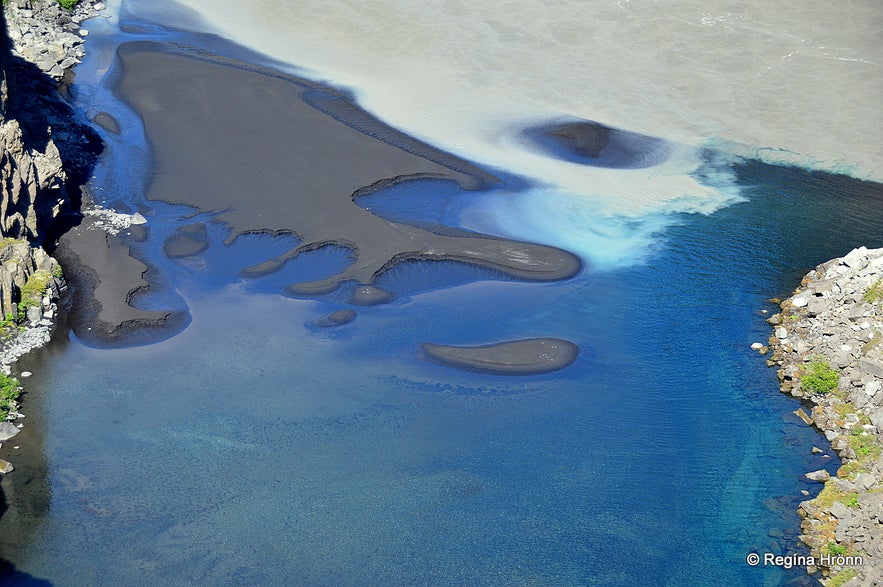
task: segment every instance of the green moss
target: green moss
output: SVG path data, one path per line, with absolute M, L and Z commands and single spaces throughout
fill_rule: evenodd
M 865 473 L 869 471 L 865 464 L 856 460 L 857 461 L 851 461 L 841 466 L 837 473 L 837 477 L 853 480 L 861 473 Z
M 818 357 L 802 368 L 802 372 L 800 377 L 803 387 L 814 393 L 829 393 L 837 387 L 839 375 L 824 358 Z
M 840 587 L 848 581 L 858 575 L 857 572 L 854 568 L 847 568 L 840 571 L 836 574 L 826 583 L 826 587 Z
M 20 300 L 18 304 L 18 311 L 20 316 L 26 313 L 28 308 L 39 306 L 43 296 L 52 277 L 49 272 L 40 270 L 34 273 L 20 289 Z
M 871 339 L 862 347 L 861 353 L 864 357 L 872 350 L 877 347 L 883 344 L 883 335 L 878 329 L 873 335 Z
M 874 282 L 863 295 L 864 301 L 874 304 L 883 300 L 883 277 Z
M 829 541 L 823 549 L 827 554 L 834 556 L 842 556 L 846 554 L 846 546 L 837 543 L 833 541 Z
M 837 488 L 836 484 L 832 481 L 827 481 L 822 490 L 812 501 L 817 506 L 824 509 L 829 509 L 834 502 L 842 500 L 845 496 L 843 492 Z
M 14 409 L 20 396 L 20 389 L 18 380 L 12 377 L 0 373 L 0 419 L 5 420 L 8 415 L 10 410 Z
M 73 8 L 79 1 L 80 0 L 58 0 L 58 3 L 64 8 L 69 10 Z
M 875 440 L 874 436 L 862 430 L 863 434 L 855 435 L 851 434 L 849 438 L 849 443 L 859 459 L 861 460 L 869 458 L 875 459 L 881 455 L 881 447 Z
M 860 505 L 857 492 L 853 492 L 849 494 L 843 499 L 841 499 L 841 502 L 848 507 L 854 509 L 858 508 Z

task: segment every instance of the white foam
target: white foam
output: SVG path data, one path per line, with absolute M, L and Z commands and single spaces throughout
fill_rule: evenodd
M 776 161 L 799 162 L 876 179 L 883 179 L 883 125 L 877 100 L 883 93 L 879 65 L 883 60 L 883 47 L 877 35 L 883 14 L 872 2 L 837 3 L 826 0 L 807 0 L 799 3 L 759 2 L 750 6 L 717 0 L 690 0 L 673 4 L 634 0 L 579 2 L 528 0 L 467 2 L 459 0 L 419 3 L 396 0 L 383 1 L 255 0 L 246 7 L 236 0 L 181 0 L 205 19 L 205 25 L 244 45 L 301 68 L 300 73 L 350 89 L 364 108 L 393 126 L 460 156 L 535 180 L 544 187 L 533 194 L 557 192 L 553 205 L 569 207 L 561 195 L 589 200 L 585 208 L 607 217 L 630 218 L 667 211 L 708 211 L 732 201 L 732 194 L 702 184 L 692 176 L 700 163 L 694 147 L 713 145 L 735 153 Z M 540 154 L 513 137 L 524 127 L 562 117 L 595 120 L 604 124 L 669 140 L 679 145 L 673 158 L 661 166 L 628 171 L 591 168 Z M 134 13 L 158 4 L 147 0 L 128 0 Z
M 535 188 L 519 192 L 495 192 L 476 201 L 461 211 L 458 221 L 463 227 L 480 232 L 518 239 L 542 242 L 569 250 L 587 260 L 594 270 L 605 270 L 641 263 L 651 256 L 661 244 L 659 236 L 667 228 L 681 221 L 684 213 L 710 214 L 721 207 L 743 201 L 725 156 L 701 165 L 702 174 L 709 186 L 714 186 L 715 198 L 696 196 L 672 200 L 667 205 L 624 211 L 619 207 L 603 204 L 606 198 L 568 192 L 556 187 Z

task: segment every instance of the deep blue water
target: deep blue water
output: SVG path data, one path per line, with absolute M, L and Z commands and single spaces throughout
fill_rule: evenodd
M 798 552 L 796 508 L 806 471 L 837 464 L 809 454 L 811 445 L 825 442 L 790 413 L 800 404 L 779 394 L 775 374 L 748 345 L 770 335 L 761 310 L 774 311 L 767 298 L 788 293 L 808 268 L 859 245 L 883 247 L 881 186 L 803 170 L 746 162 L 734 168 L 747 200 L 707 216 L 683 216 L 660 236 L 658 251 L 645 264 L 614 270 L 586 270 L 574 279 L 552 284 L 523 283 L 452 263 L 403 265 L 381 279 L 401 296 L 391 305 L 360 309 L 356 322 L 338 329 L 320 330 L 307 326 L 317 316 L 346 306 L 336 296 L 292 300 L 277 293 L 295 276 L 320 274 L 347 262 L 346 252 L 326 247 L 257 282 L 236 275 L 270 249 L 287 250 L 292 240 L 253 235 L 225 246 L 226 230 L 188 209 L 150 203 L 152 237 L 139 248 L 170 287 L 140 300 L 145 306 L 186 305 L 193 317 L 189 328 L 162 343 L 119 349 L 91 348 L 63 329 L 53 344 L 27 360 L 27 424 L 7 498 L 9 509 L 0 521 L 0 555 L 16 567 L 9 583 L 215 585 L 776 585 L 801 574 L 745 565 L 749 551 Z M 583 350 L 574 365 L 558 373 L 513 378 L 465 373 L 421 360 L 419 342 L 474 344 L 531 336 L 557 336 L 578 343 Z M 105 201 L 137 207 L 150 161 L 135 121 L 84 75 L 80 102 L 114 113 L 131 133 L 113 139 L 93 189 L 110 194 Z M 381 215 L 435 224 L 448 222 L 461 194 L 430 185 L 365 200 Z M 174 262 L 161 255 L 163 238 L 194 220 L 208 222 L 212 244 L 200 258 Z

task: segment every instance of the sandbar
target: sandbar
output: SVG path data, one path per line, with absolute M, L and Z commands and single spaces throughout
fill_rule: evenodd
M 71 326 L 79 338 L 92 344 L 107 345 L 123 345 L 152 342 L 180 331 L 191 320 L 185 311 L 146 311 L 129 304 L 135 295 L 148 289 L 151 284 L 143 278 L 149 267 L 132 256 L 130 248 L 119 236 L 107 233 L 93 217 L 85 217 L 83 222 L 63 235 L 53 253 L 65 269 L 66 278 L 73 286 L 73 299 L 69 313 Z
M 501 375 L 524 375 L 545 373 L 559 370 L 573 363 L 579 352 L 578 346 L 566 340 L 555 338 L 533 338 L 476 346 L 453 346 L 424 343 L 420 346 L 428 358 L 443 364 L 465 370 Z
M 415 178 L 450 180 L 469 190 L 493 185 L 495 178 L 467 162 L 435 150 L 373 120 L 342 95 L 300 79 L 225 58 L 187 54 L 156 43 L 138 42 L 124 45 L 118 50 L 123 72 L 115 91 L 140 115 L 157 164 L 146 195 L 151 199 L 191 206 L 213 214 L 230 228 L 230 242 L 243 233 L 295 234 L 300 240 L 294 249 L 244 270 L 244 276 L 255 277 L 277 270 L 300 253 L 329 244 L 349 248 L 355 261 L 342 271 L 321 280 L 289 286 L 288 293 L 325 293 L 348 281 L 367 285 L 392 265 L 412 260 L 453 260 L 487 267 L 524 280 L 562 280 L 580 271 L 580 259 L 567 251 L 544 245 L 514 241 L 477 234 L 450 236 L 383 219 L 355 204 L 353 197 Z

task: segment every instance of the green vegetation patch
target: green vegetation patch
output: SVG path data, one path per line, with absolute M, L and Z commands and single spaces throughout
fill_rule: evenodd
M 824 548 L 827 553 L 832 556 L 842 556 L 846 554 L 846 546 L 837 543 L 833 541 L 829 541 Z
M 832 577 L 826 584 L 827 587 L 840 587 L 853 578 L 857 576 L 857 571 L 853 568 L 847 568 L 842 570 Z
M 841 478 L 845 478 L 849 480 L 853 480 L 860 474 L 870 472 L 864 463 L 856 460 L 847 463 L 840 467 L 836 475 Z
M 881 447 L 876 441 L 874 435 L 870 434 L 857 426 L 853 430 L 860 429 L 860 434 L 850 434 L 849 439 L 849 443 L 859 459 L 875 459 L 879 457 L 881 453 Z
M 829 481 L 824 484 L 822 491 L 811 501 L 818 507 L 828 510 L 832 506 L 834 502 L 841 501 L 846 497 L 846 494 L 839 489 L 833 481 Z
M 804 388 L 812 392 L 826 394 L 837 388 L 839 375 L 837 371 L 831 367 L 827 360 L 819 357 L 803 367 L 800 379 Z
M 0 239 L 0 249 L 3 249 L 10 246 L 24 242 L 26 242 L 22 239 L 18 239 L 10 237 L 4 237 Z
M 5 420 L 11 410 L 15 409 L 21 393 L 18 379 L 0 373 L 0 418 Z
M 73 8 L 79 1 L 80 0 L 58 0 L 58 3 L 64 8 L 69 10 Z
M 28 308 L 39 306 L 41 302 L 52 276 L 49 272 L 40 270 L 34 273 L 20 289 L 21 296 L 18 306 L 19 315 L 26 313 Z
M 863 295 L 864 302 L 865 301 L 872 304 L 883 301 L 883 277 L 874 282 Z

